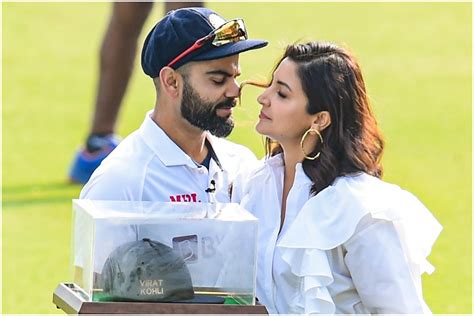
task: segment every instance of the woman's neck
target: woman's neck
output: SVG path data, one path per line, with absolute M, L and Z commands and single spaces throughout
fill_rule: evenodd
M 291 175 L 294 177 L 296 166 L 298 163 L 302 163 L 304 159 L 304 155 L 299 144 L 281 144 L 283 152 L 283 157 L 285 168 L 285 176 L 287 175 Z

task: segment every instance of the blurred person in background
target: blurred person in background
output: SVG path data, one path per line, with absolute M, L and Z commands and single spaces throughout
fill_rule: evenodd
M 85 146 L 77 152 L 69 172 L 69 178 L 71 182 L 85 184 L 93 172 L 107 155 L 118 145 L 120 138 L 115 133 L 117 118 L 133 69 L 138 39 L 144 24 L 153 6 L 153 2 L 113 2 L 112 11 L 106 31 L 100 48 L 100 58 L 99 79 L 97 85 L 97 93 L 92 121 L 88 135 L 85 142 Z M 164 2 L 165 12 L 185 7 L 202 7 L 204 2 Z

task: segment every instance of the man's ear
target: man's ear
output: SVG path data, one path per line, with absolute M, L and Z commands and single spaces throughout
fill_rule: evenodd
M 170 98 L 175 98 L 179 97 L 182 78 L 180 74 L 170 67 L 165 66 L 160 70 L 159 79 L 160 89 L 161 93 L 167 94 Z
M 328 127 L 331 123 L 331 117 L 329 112 L 327 111 L 322 111 L 315 114 L 311 127 L 312 128 L 317 130 L 321 132 Z

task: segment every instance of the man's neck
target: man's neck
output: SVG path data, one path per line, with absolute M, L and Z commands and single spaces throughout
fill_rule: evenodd
M 152 120 L 163 130 L 172 141 L 196 162 L 201 163 L 206 157 L 209 152 L 205 143 L 207 133 L 193 126 L 182 117 L 174 118 L 166 113 L 162 113 L 156 107 L 151 116 Z

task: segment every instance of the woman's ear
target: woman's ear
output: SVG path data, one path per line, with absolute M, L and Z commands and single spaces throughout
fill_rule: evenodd
M 313 122 L 311 126 L 311 128 L 315 129 L 321 132 L 325 129 L 331 124 L 331 120 L 330 113 L 327 111 L 323 111 L 316 113 Z
M 166 67 L 161 68 L 159 78 L 160 88 L 160 92 L 166 94 L 171 98 L 175 98 L 179 97 L 180 91 L 179 89 L 182 78 L 175 70 L 170 67 Z

